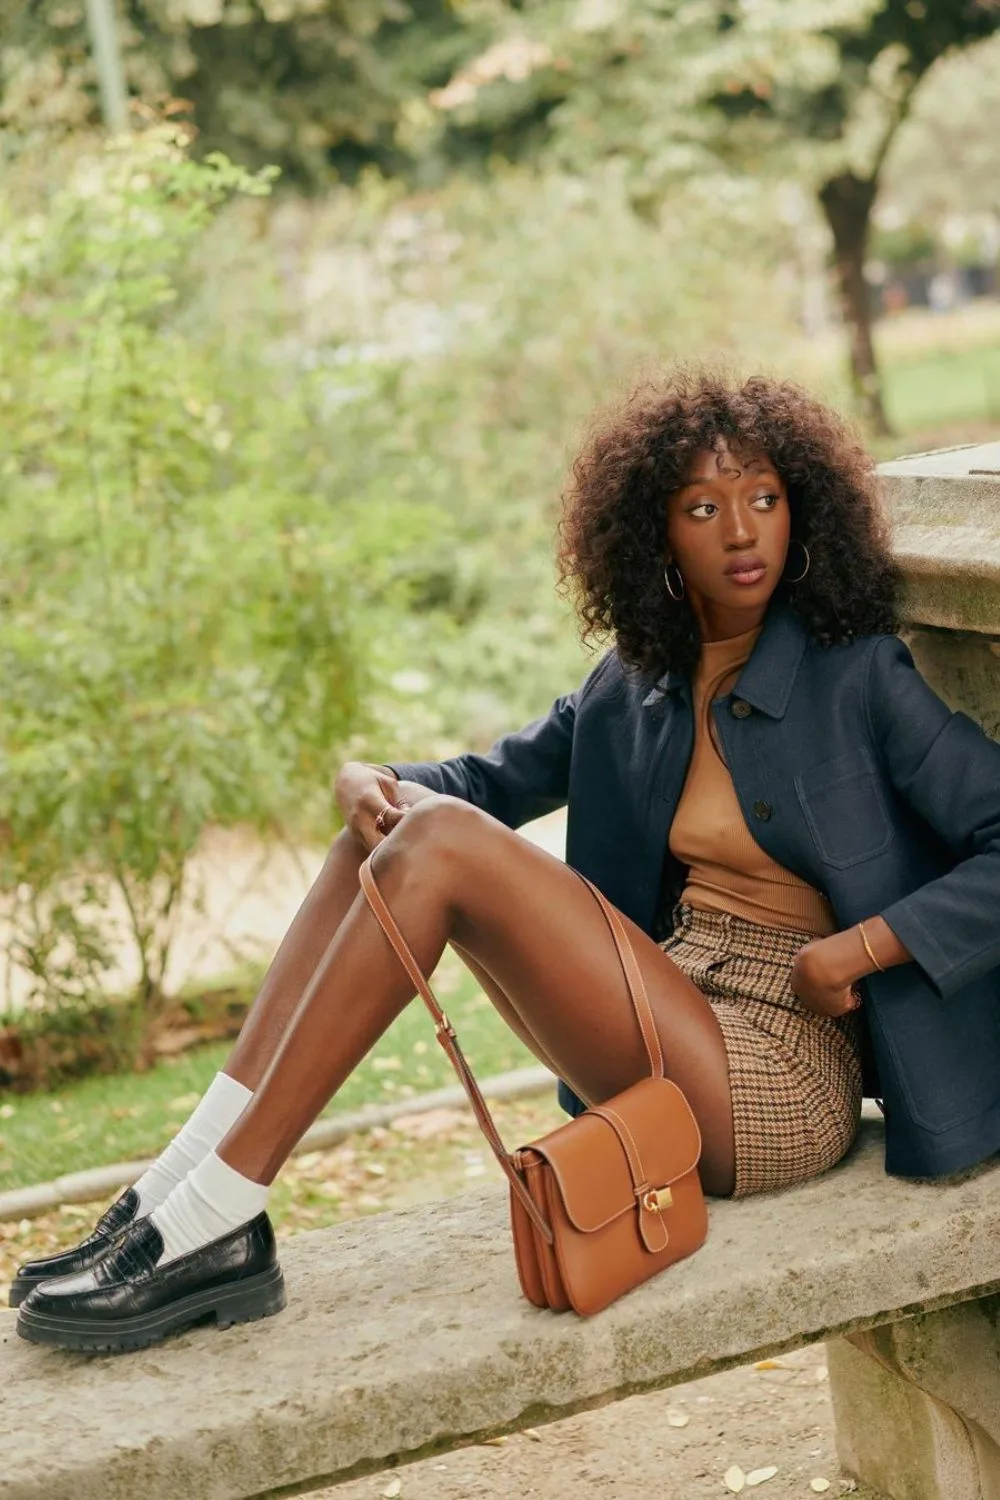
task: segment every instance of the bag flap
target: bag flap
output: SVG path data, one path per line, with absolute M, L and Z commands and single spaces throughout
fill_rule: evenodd
M 581 1232 L 594 1232 L 636 1205 L 635 1186 L 629 1160 L 615 1125 L 589 1110 L 530 1145 L 551 1165 L 570 1221 Z M 640 1162 L 646 1184 L 653 1189 L 667 1187 L 696 1167 L 701 1153 L 700 1130 L 682 1090 L 669 1079 L 651 1077 L 640 1081 L 605 1103 L 627 1130 L 635 1158 Z

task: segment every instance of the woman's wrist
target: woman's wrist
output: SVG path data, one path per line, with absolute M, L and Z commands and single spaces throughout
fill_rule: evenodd
M 399 781 L 400 779 L 397 773 L 392 766 L 384 763 L 363 763 L 370 767 L 371 769 L 385 771 L 392 775 L 395 780 Z
M 912 956 L 882 917 L 875 915 L 831 936 L 826 941 L 834 946 L 830 956 L 843 983 L 848 985 L 871 974 L 911 960 Z

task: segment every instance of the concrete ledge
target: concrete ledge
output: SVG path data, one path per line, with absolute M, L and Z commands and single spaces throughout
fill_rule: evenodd
M 905 579 L 904 610 L 908 623 L 984 633 L 1000 633 L 1000 443 L 973 445 L 902 458 L 879 465 L 880 493 L 893 522 L 893 551 Z
M 86 1357 L 41 1350 L 16 1339 L 13 1312 L 0 1313 L 0 1498 L 6 1500 L 173 1500 L 179 1495 L 228 1500 L 331 1482 L 526 1425 L 537 1425 L 636 1391 L 665 1386 L 757 1357 L 1000 1289 L 1000 1166 L 992 1163 L 935 1183 L 889 1178 L 882 1172 L 882 1123 L 865 1118 L 858 1141 L 844 1163 L 803 1185 L 737 1202 L 711 1201 L 709 1239 L 702 1251 L 589 1320 L 532 1309 L 517 1288 L 503 1188 L 299 1236 L 282 1248 L 290 1305 L 280 1316 L 239 1330 L 201 1329 L 139 1355 Z

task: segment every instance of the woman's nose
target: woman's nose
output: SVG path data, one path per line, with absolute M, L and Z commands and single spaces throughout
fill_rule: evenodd
M 751 519 L 746 513 L 737 510 L 726 517 L 723 527 L 724 540 L 727 545 L 744 544 L 756 541 L 756 530 L 752 523 Z

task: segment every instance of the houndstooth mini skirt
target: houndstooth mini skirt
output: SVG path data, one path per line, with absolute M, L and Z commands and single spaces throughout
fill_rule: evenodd
M 707 997 L 723 1031 L 729 1070 L 735 1139 L 735 1197 L 773 1190 L 824 1171 L 838 1161 L 852 1145 L 859 1126 L 862 1100 L 861 1021 L 857 1011 L 836 1018 L 817 1015 L 803 1006 L 788 982 L 794 954 L 816 934 L 758 924 L 734 913 L 702 910 L 679 901 L 674 909 L 674 932 L 659 945 Z

